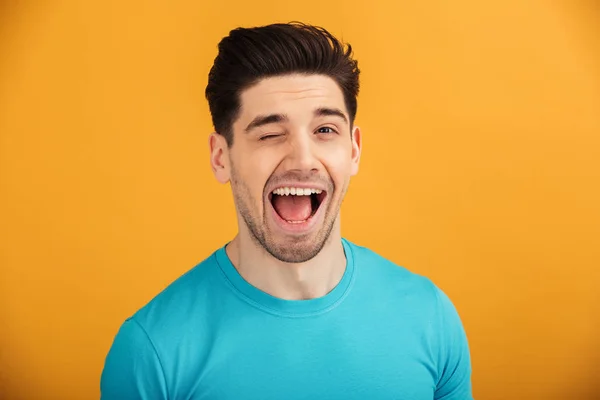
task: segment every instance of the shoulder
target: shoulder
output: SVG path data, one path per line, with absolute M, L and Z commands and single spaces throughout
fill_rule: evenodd
M 168 337 L 173 341 L 173 335 L 177 336 L 177 332 L 185 332 L 188 325 L 193 322 L 203 320 L 210 309 L 210 304 L 213 300 L 213 292 L 219 288 L 218 282 L 220 272 L 214 252 L 168 285 L 134 313 L 129 319 L 133 320 L 143 328 L 151 338 L 158 340 Z
M 436 388 L 435 399 L 472 399 L 471 378 L 471 361 L 468 340 L 459 312 L 448 295 L 428 277 L 419 274 L 399 265 L 368 248 L 347 242 L 349 248 L 352 252 L 361 282 L 362 297 L 374 298 L 383 303 L 400 316 L 404 324 L 408 324 L 413 328 L 425 333 L 436 367 Z
M 414 272 L 403 266 L 366 247 L 347 242 L 348 247 L 352 252 L 359 281 L 358 285 L 364 297 L 376 298 L 380 301 L 384 301 L 399 312 L 410 312 L 419 322 L 432 327 L 434 332 L 447 332 L 446 328 L 460 329 L 462 324 L 454 304 L 448 295 L 430 277 Z
M 195 363 L 199 363 L 205 350 L 205 341 L 196 339 L 210 337 L 211 319 L 214 315 L 215 303 L 219 296 L 215 291 L 221 290 L 220 271 L 214 253 L 167 286 L 122 323 L 114 339 L 106 359 L 101 382 L 103 398 L 139 398 L 141 394 L 151 393 L 151 398 L 170 398 L 177 395 L 173 390 L 185 390 L 192 379 L 189 375 L 198 369 Z M 176 377 L 172 373 L 182 362 L 186 367 Z
M 378 288 L 378 290 L 390 290 L 398 294 L 415 296 L 433 306 L 438 300 L 440 289 L 429 277 L 415 272 L 404 266 L 367 247 L 345 240 L 348 248 L 351 252 L 361 280 L 367 285 L 372 288 Z

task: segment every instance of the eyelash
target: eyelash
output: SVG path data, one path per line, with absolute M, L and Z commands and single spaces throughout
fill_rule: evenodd
M 317 133 L 330 134 L 336 134 L 337 132 L 334 128 L 325 126 L 327 127 L 321 127 L 317 129 Z M 281 136 L 283 134 L 266 134 L 268 135 L 261 136 L 259 139 L 260 141 L 264 141 Z M 332 132 L 318 132 L 323 129 L 328 129 Z
M 258 139 L 261 141 L 265 141 L 272 138 L 275 138 L 281 135 L 282 134 L 269 134 L 267 135 L 262 136 Z
M 328 133 L 335 133 L 333 134 L 337 133 L 337 131 L 331 127 L 324 126 L 326 127 L 322 127 L 317 130 L 318 131 L 320 131 L 322 129 L 328 129 L 332 131 Z M 323 133 L 325 132 L 321 132 L 319 133 Z

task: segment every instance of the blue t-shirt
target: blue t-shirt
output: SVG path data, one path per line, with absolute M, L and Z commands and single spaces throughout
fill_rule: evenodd
M 335 288 L 323 297 L 307 300 L 285 300 L 274 297 L 249 284 L 231 263 L 223 247 L 178 279 L 123 323 L 107 356 L 101 379 L 101 399 L 282 400 L 319 399 L 368 400 L 465 400 L 472 399 L 470 354 L 466 335 L 458 313 L 448 297 L 428 279 L 394 264 L 370 250 L 342 239 L 347 261 L 344 275 Z

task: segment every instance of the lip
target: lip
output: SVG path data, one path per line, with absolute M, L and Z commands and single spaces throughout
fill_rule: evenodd
M 298 223 L 290 223 L 280 217 L 274 208 L 270 198 L 267 199 L 270 211 L 277 226 L 283 232 L 294 235 L 300 235 L 310 233 L 316 225 L 320 223 L 324 217 L 325 210 L 329 195 L 325 189 L 321 189 L 325 192 L 325 196 L 322 200 L 317 211 L 304 222 Z M 291 184 L 292 187 L 309 188 L 321 188 L 304 184 L 304 185 Z M 274 189 L 286 186 L 277 186 L 269 192 L 269 197 Z

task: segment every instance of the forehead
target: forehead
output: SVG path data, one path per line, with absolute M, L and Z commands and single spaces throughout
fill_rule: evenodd
M 312 115 L 314 109 L 318 107 L 334 107 L 346 111 L 343 94 L 340 88 L 332 78 L 322 75 L 287 75 L 285 76 L 271 77 L 263 79 L 253 86 L 242 92 L 240 96 L 241 111 L 239 120 L 242 121 L 253 118 L 257 115 L 271 113 L 284 113 L 291 116 Z

